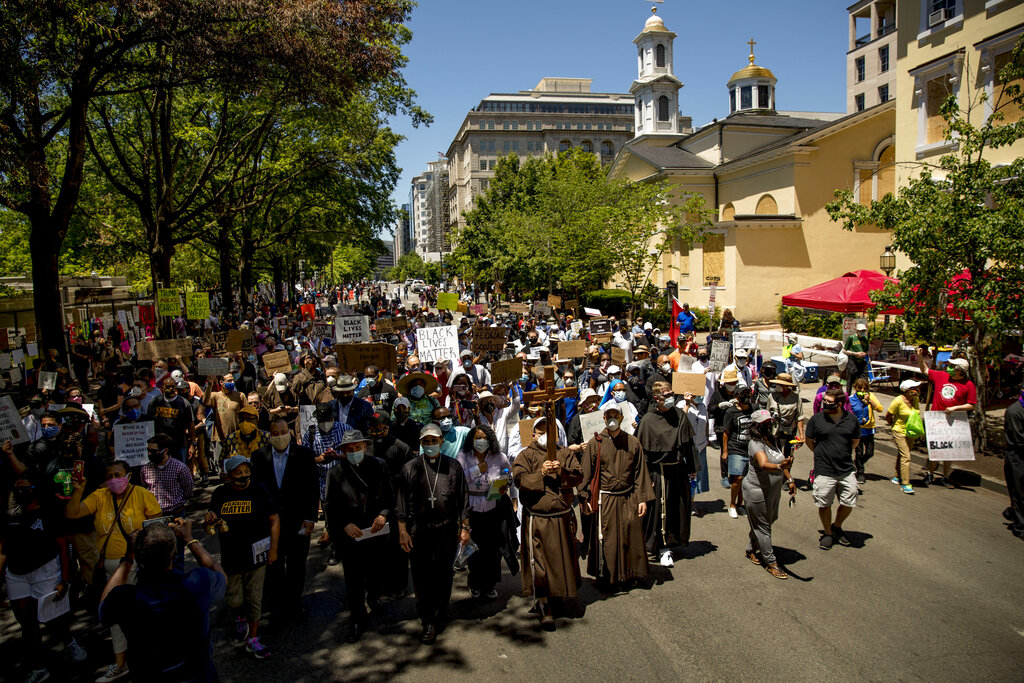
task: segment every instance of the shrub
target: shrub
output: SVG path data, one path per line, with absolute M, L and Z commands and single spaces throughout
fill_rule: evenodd
M 779 318 L 784 331 L 830 339 L 841 339 L 843 313 L 820 313 L 810 312 L 800 308 L 791 307 L 780 305 L 780 313 Z
M 616 289 L 605 289 L 586 292 L 581 297 L 582 305 L 599 309 L 604 316 L 618 316 L 628 313 L 630 309 L 630 292 Z

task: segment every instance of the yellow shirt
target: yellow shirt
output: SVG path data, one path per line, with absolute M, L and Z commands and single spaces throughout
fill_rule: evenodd
M 893 416 L 892 432 L 897 434 L 906 435 L 906 424 L 908 419 L 915 411 L 917 407 L 909 405 L 903 395 L 896 397 L 891 403 L 888 409 L 888 414 Z
M 93 492 L 82 501 L 82 506 L 89 514 L 95 514 L 94 523 L 97 534 L 96 547 L 98 551 L 102 550 L 108 534 L 110 534 L 105 553 L 106 559 L 121 559 L 127 550 L 126 540 L 115 520 L 115 502 L 112 493 L 105 485 Z M 142 521 L 161 516 L 161 509 L 154 495 L 148 490 L 140 486 L 130 485 L 127 494 L 127 500 L 121 501 L 120 518 L 124 533 L 129 535 L 142 528 Z

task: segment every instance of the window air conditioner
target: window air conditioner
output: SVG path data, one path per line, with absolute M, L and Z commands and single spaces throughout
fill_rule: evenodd
M 944 8 L 929 14 L 928 21 L 929 27 L 934 27 L 943 23 L 952 17 L 952 10 L 949 8 Z

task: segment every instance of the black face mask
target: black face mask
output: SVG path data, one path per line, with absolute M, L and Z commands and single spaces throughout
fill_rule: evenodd
M 19 490 L 15 489 L 13 493 L 14 500 L 20 507 L 24 508 L 36 500 L 35 494 L 32 489 L 24 490 Z
M 251 476 L 245 476 L 247 477 L 236 478 L 232 480 L 233 485 L 240 489 L 248 488 L 251 480 Z
M 151 463 L 156 464 L 162 462 L 164 455 L 164 451 L 149 451 L 147 454 L 148 458 Z
M 707 361 L 708 359 L 708 355 L 704 354 L 700 355 L 698 355 L 698 361 L 702 362 L 702 363 Z
M 352 401 L 353 397 L 352 395 L 339 395 L 338 398 L 339 403 L 343 406 L 346 406 Z

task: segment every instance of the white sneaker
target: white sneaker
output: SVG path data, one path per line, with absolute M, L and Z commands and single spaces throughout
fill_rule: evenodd
M 64 650 L 71 658 L 75 663 L 80 663 L 86 660 L 88 656 L 84 648 L 78 643 L 76 639 L 72 638 Z
M 97 678 L 95 683 L 109 683 L 121 679 L 129 674 L 129 669 L 127 664 L 120 667 L 115 664 L 111 664 L 107 669 L 103 676 Z
M 736 508 L 731 506 L 729 508 L 729 516 L 734 519 L 738 518 L 738 513 Z
M 670 568 L 674 566 L 674 560 L 672 552 L 669 550 L 665 550 L 661 555 L 660 559 L 660 563 L 662 566 Z

